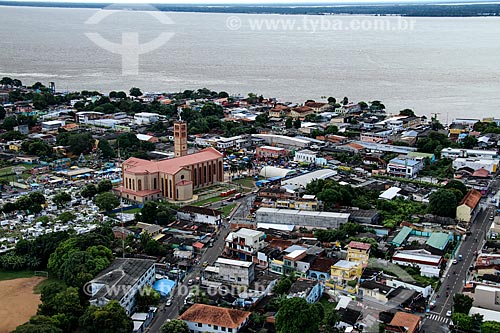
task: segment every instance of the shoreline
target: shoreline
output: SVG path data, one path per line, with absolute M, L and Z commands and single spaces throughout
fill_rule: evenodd
M 236 5 L 232 4 L 226 5 L 168 4 L 146 4 L 138 6 L 151 6 L 162 12 L 201 13 L 271 15 L 314 15 L 337 16 L 389 16 L 441 18 L 448 17 L 452 18 L 467 17 L 495 17 L 500 16 L 500 2 L 480 2 L 476 3 L 466 2 L 420 3 L 391 3 L 359 4 L 289 5 L 268 5 L 248 4 Z M 62 2 L 26 2 L 0 1 L 0 7 L 56 8 L 61 9 L 82 9 L 97 10 L 112 6 L 114 10 L 133 10 L 134 4 L 106 3 Z

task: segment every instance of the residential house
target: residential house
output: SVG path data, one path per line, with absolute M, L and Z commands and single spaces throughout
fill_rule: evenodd
M 483 308 L 495 311 L 500 311 L 500 301 L 499 303 L 500 295 L 500 289 L 498 286 L 488 285 L 479 285 L 475 287 L 474 295 L 474 299 L 473 306 Z
M 483 150 L 469 149 L 447 148 L 443 148 L 441 151 L 441 157 L 444 158 L 456 159 L 457 158 L 467 158 L 471 157 L 483 159 L 498 159 L 498 152 L 494 150 Z
M 270 146 L 261 146 L 256 148 L 256 157 L 259 158 L 278 158 L 287 156 L 289 153 L 288 149 Z
M 335 259 L 324 257 L 317 257 L 311 265 L 310 265 L 307 277 L 310 279 L 322 281 L 326 281 L 330 279 L 331 267 L 335 264 L 337 260 Z
M 456 219 L 459 221 L 470 223 L 473 218 L 478 210 L 477 208 L 482 196 L 480 192 L 472 188 L 465 196 L 462 200 L 457 207 L 456 212 Z
M 398 311 L 394 316 L 390 323 L 386 325 L 386 333 L 416 333 L 420 331 L 422 324 L 420 316 L 409 313 Z
M 288 113 L 290 109 L 287 107 L 283 105 L 280 104 L 273 107 L 273 108 L 269 110 L 269 117 L 272 118 L 279 118 L 283 117 Z
M 363 268 L 361 264 L 357 262 L 353 262 L 345 260 L 340 260 L 334 264 L 331 268 L 330 280 L 336 284 L 342 286 L 346 286 L 349 281 L 353 281 L 357 280 L 361 277 Z
M 360 242 L 355 241 L 351 241 L 347 246 L 347 261 L 359 263 L 365 268 L 368 264 L 369 257 L 371 246 L 371 244 Z
M 156 113 L 140 112 L 141 113 L 136 113 L 134 116 L 134 123 L 138 125 L 148 125 L 154 123 L 158 121 L 160 116 Z
M 469 168 L 475 171 L 482 169 L 487 171 L 491 174 L 496 173 L 498 169 L 499 161 L 498 159 L 488 159 L 466 158 L 456 158 L 452 163 L 454 169 L 457 170 L 464 168 Z
M 392 258 L 392 263 L 404 266 L 418 266 L 420 269 L 420 273 L 422 276 L 433 277 L 439 277 L 441 267 L 444 261 L 442 256 L 432 254 L 428 251 L 421 249 L 417 250 L 406 250 L 396 251 Z
M 297 297 L 304 298 L 307 302 L 311 304 L 317 302 L 321 297 L 324 291 L 324 287 L 323 283 L 316 281 L 304 279 L 299 279 L 293 283 L 291 287 L 287 296 L 289 298 Z
M 306 101 L 305 106 L 310 108 L 315 112 L 313 113 L 319 114 L 327 111 L 333 107 L 330 104 L 322 102 L 314 102 L 310 101 L 312 102 L 307 102 Z
M 225 240 L 225 247 L 224 251 L 226 255 L 236 259 L 258 263 L 257 252 L 265 247 L 265 240 L 266 236 L 264 232 L 245 228 L 242 228 L 237 231 L 229 233 Z
M 155 280 L 155 260 L 124 258 L 118 258 L 113 261 L 110 266 L 101 272 L 93 279 L 89 283 L 92 294 L 90 298 L 90 304 L 97 306 L 104 306 L 112 300 L 117 300 L 125 310 L 128 316 L 132 314 L 136 304 L 136 295 L 140 290 L 146 286 L 151 286 Z
M 296 162 L 303 163 L 320 165 L 324 165 L 326 164 L 326 160 L 325 159 L 321 159 L 317 157 L 318 153 L 310 150 L 305 149 L 307 150 L 301 150 L 296 152 L 294 157 L 294 161 Z
M 178 317 L 179 320 L 183 320 L 188 326 L 191 333 L 238 333 L 248 323 L 251 312 L 220 307 L 202 304 L 194 304 Z
M 392 176 L 408 178 L 412 178 L 416 177 L 419 171 L 423 169 L 425 163 L 421 160 L 417 160 L 408 158 L 395 158 L 390 160 L 388 164 L 386 169 L 388 174 Z
M 215 266 L 218 270 L 218 277 L 221 281 L 226 282 L 231 284 L 242 285 L 248 286 L 254 279 L 254 263 L 250 262 L 229 259 L 223 258 L 218 258 L 215 263 Z
M 289 116 L 293 118 L 292 119 L 296 120 L 297 119 L 301 119 L 303 120 L 307 115 L 314 114 L 315 112 L 313 108 L 306 106 L 300 106 L 298 107 L 292 108 L 289 113 Z
M 177 215 L 178 220 L 184 220 L 193 222 L 198 223 L 220 226 L 222 222 L 223 213 L 219 210 L 208 208 L 195 206 L 191 206 L 187 205 L 189 206 L 184 206 L 178 210 Z

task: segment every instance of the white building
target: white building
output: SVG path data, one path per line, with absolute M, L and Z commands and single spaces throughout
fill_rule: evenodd
M 181 315 L 179 319 L 184 321 L 188 325 L 190 332 L 197 333 L 238 333 L 248 322 L 251 312 L 232 309 L 221 307 L 202 304 L 194 304 Z
M 466 149 L 445 148 L 441 150 L 441 158 L 448 158 L 455 159 L 460 157 L 465 158 L 472 157 L 484 159 L 497 159 L 498 155 L 497 151 L 491 150 Z
M 222 222 L 222 212 L 218 210 L 203 207 L 191 206 L 184 206 L 178 210 L 177 215 L 178 220 L 184 220 L 199 223 L 214 225 L 220 225 Z
M 242 261 L 223 258 L 218 258 L 215 263 L 215 267 L 218 268 L 218 276 L 221 281 L 231 284 L 242 285 L 248 286 L 254 279 L 254 264 L 251 262 Z
M 474 297 L 473 306 L 491 310 L 496 311 L 500 311 L 500 287 L 494 286 L 478 285 L 475 289 Z
M 114 260 L 109 267 L 102 271 L 92 280 L 89 283 L 91 287 L 92 295 L 90 299 L 90 304 L 97 306 L 104 306 L 112 300 L 117 300 L 129 315 L 133 314 L 136 302 L 136 295 L 143 287 L 152 285 L 155 280 L 155 260 L 135 259 L 129 258 L 123 259 L 119 258 Z
M 134 123 L 138 125 L 146 125 L 151 124 L 158 121 L 159 119 L 159 114 L 155 113 L 142 112 L 140 113 L 136 113 L 134 116 Z
M 416 266 L 420 267 L 421 273 L 419 273 L 423 276 L 432 277 L 439 277 L 441 265 L 443 261 L 443 256 L 433 255 L 428 251 L 424 250 L 406 250 L 404 251 L 398 251 L 393 255 L 392 259 L 392 263 L 404 266 Z
M 294 157 L 294 161 L 296 162 L 312 164 L 311 163 L 322 165 L 322 161 L 326 161 L 327 160 L 317 158 L 317 153 L 313 151 L 305 149 L 306 150 L 301 150 L 296 152 Z
M 416 177 L 419 171 L 423 169 L 424 165 L 424 162 L 420 160 L 395 158 L 391 159 L 387 165 L 387 173 L 392 176 L 408 178 L 412 178 Z
M 258 251 L 265 247 L 265 240 L 266 236 L 263 232 L 246 228 L 242 228 L 237 231 L 229 233 L 225 240 L 225 251 L 227 255 L 231 256 L 240 260 L 248 261 L 252 261 Z
M 305 189 L 307 185 L 314 180 L 321 179 L 327 179 L 336 175 L 337 175 L 337 171 L 330 169 L 320 169 L 315 171 L 303 174 L 299 176 L 287 179 L 282 181 L 281 184 L 284 187 L 291 190 L 296 190 L 300 188 L 304 188 Z
M 475 171 L 480 169 L 484 169 L 491 173 L 496 173 L 499 163 L 499 159 L 487 159 L 467 158 L 456 158 L 453 162 L 453 168 L 456 170 L 466 167 L 473 169 Z
M 51 121 L 47 121 L 41 122 L 42 132 L 54 131 L 63 126 L 65 126 L 65 121 L 61 120 L 53 120 Z

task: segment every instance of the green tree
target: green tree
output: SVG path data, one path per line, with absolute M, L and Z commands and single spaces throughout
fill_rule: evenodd
M 280 305 L 279 310 L 276 316 L 276 327 L 277 333 L 317 333 L 319 330 L 319 323 L 321 319 L 318 312 L 317 308 L 307 302 L 306 299 L 294 297 L 283 301 Z
M 211 102 L 204 104 L 201 110 L 201 116 L 204 117 L 214 116 L 218 118 L 223 118 L 224 116 L 224 112 L 222 106 L 216 104 L 212 102 Z
M 140 221 L 147 223 L 153 224 L 157 222 L 157 219 L 158 207 L 156 203 L 152 201 L 147 201 L 144 205 L 141 210 L 139 216 L 138 216 Z
M 477 146 L 478 140 L 475 136 L 469 135 L 465 137 L 461 142 L 462 147 L 466 149 L 472 149 Z
M 139 311 L 148 312 L 150 306 L 156 306 L 159 304 L 160 298 L 160 293 L 155 290 L 150 286 L 148 286 L 143 288 L 138 292 L 136 296 L 137 306 L 139 310 Z
M 112 301 L 102 307 L 91 306 L 86 309 L 85 313 L 81 316 L 79 321 L 81 330 L 82 333 L 93 333 L 97 332 L 102 333 L 128 333 L 132 331 L 133 327 L 133 322 L 128 316 L 123 307 L 116 301 Z
M 44 204 L 46 201 L 45 197 L 41 192 L 37 191 L 33 192 L 32 191 L 29 195 L 29 198 L 32 202 L 40 204 Z
M 468 331 L 472 330 L 473 326 L 473 319 L 466 314 L 457 312 L 452 314 L 452 320 L 456 327 L 464 331 Z
M 289 291 L 292 285 L 292 281 L 291 280 L 288 276 L 285 276 L 281 278 L 275 286 L 273 292 L 277 294 L 287 294 Z
M 87 198 L 92 198 L 96 195 L 98 191 L 96 186 L 93 184 L 87 184 L 81 192 L 82 197 Z
M 45 316 L 34 316 L 26 323 L 17 327 L 12 333 L 63 333 L 63 330 L 62 330 L 56 326 L 57 321 L 49 317 Z
M 190 333 L 190 331 L 188 325 L 182 320 L 175 319 L 168 322 L 167 322 L 161 327 L 162 333 Z
M 472 303 L 474 300 L 468 296 L 463 294 L 455 294 L 455 296 L 453 296 L 453 312 L 463 313 L 468 314 L 470 310 L 471 307 L 472 309 Z
M 483 322 L 481 326 L 481 333 L 496 333 L 500 332 L 500 322 L 490 321 L 485 321 L 487 322 Z
M 297 129 L 301 128 L 301 121 L 298 117 L 293 123 L 293 127 Z
M 429 212 L 436 215 L 446 217 L 455 217 L 458 202 L 454 191 L 447 189 L 440 189 L 430 195 L 429 200 Z
M 328 103 L 332 105 L 336 104 L 336 99 L 333 97 L 328 97 L 328 100 L 327 98 Z
M 109 211 L 118 206 L 120 203 L 119 199 L 112 193 L 110 192 L 105 192 L 97 195 L 94 199 L 95 204 L 102 210 L 105 211 Z
M 7 113 L 3 107 L 3 106 L 0 105 L 0 120 L 5 119 L 5 116 Z
M 326 315 L 325 322 L 325 326 L 326 332 L 324 333 L 334 333 L 336 325 L 341 321 L 341 317 L 337 310 L 333 307 L 330 312 Z
M 108 192 L 112 190 L 113 186 L 110 180 L 106 179 L 99 181 L 97 188 L 98 193 Z
M 8 116 L 10 117 L 5 117 L 5 118 L 2 124 L 3 129 L 7 130 L 8 131 L 12 131 L 18 124 L 16 117 L 12 116 Z
M 132 87 L 129 91 L 129 94 L 134 97 L 137 97 L 142 96 L 142 93 L 140 89 L 136 87 Z
M 104 159 L 108 159 L 114 157 L 115 155 L 114 151 L 108 141 L 109 140 L 101 139 L 98 144 L 98 148 L 101 152 Z
M 59 192 L 53 197 L 53 201 L 58 207 L 62 207 L 66 204 L 72 200 L 71 196 L 69 193 L 62 191 L 60 192 Z
M 413 110 L 409 109 L 404 109 L 399 112 L 399 115 L 404 116 L 411 117 L 415 116 L 415 114 Z
M 44 295 L 44 301 L 39 307 L 38 314 L 41 315 L 51 316 L 56 322 L 57 326 L 66 332 L 70 332 L 78 327 L 78 319 L 83 313 L 83 309 L 79 296 L 78 289 L 70 287 L 51 295 Z M 42 289 L 42 294 L 45 292 Z
M 460 199 L 464 197 L 467 193 L 468 191 L 466 185 L 462 182 L 458 180 L 451 180 L 443 187 L 446 189 L 455 189 L 459 191 L 462 195 Z
M 291 117 L 287 117 L 285 121 L 285 126 L 288 130 L 289 129 L 293 127 L 293 119 Z

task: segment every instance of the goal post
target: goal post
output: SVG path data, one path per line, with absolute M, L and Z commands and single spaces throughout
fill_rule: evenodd
M 42 276 L 48 278 L 48 271 L 34 271 L 34 275 L 37 276 Z

